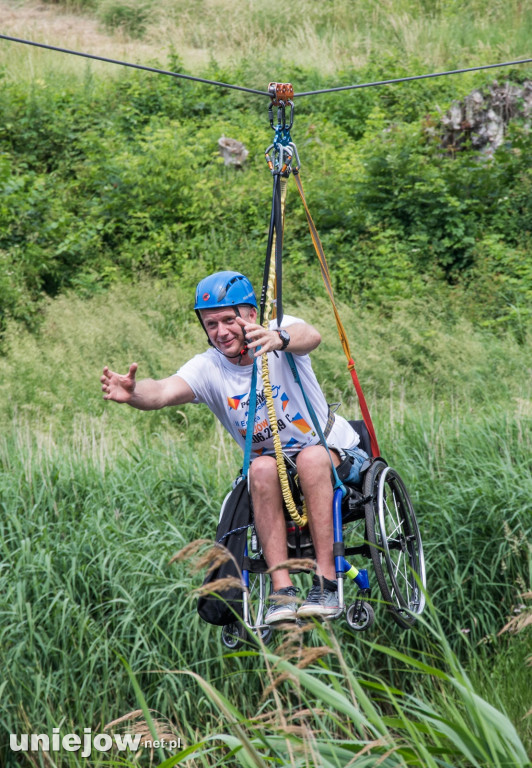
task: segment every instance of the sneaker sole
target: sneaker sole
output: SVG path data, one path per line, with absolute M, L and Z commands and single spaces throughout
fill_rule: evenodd
M 270 616 L 266 616 L 264 620 L 265 624 L 269 625 L 285 621 L 297 621 L 297 613 L 291 609 L 290 611 L 277 611 Z
M 302 607 L 298 610 L 297 615 L 298 618 L 310 618 L 314 617 L 321 618 L 328 618 L 336 616 L 339 613 L 340 609 L 339 605 L 335 607 L 309 606 L 308 608 Z

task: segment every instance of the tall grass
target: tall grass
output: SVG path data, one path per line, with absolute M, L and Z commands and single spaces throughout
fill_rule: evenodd
M 303 652 L 294 635 L 279 655 L 265 652 L 251 653 L 265 660 L 265 670 L 260 671 L 266 709 L 253 719 L 247 717 L 205 680 L 196 677 L 198 684 L 222 715 L 227 730 L 210 736 L 208 741 L 221 742 L 237 764 L 244 766 L 265 766 L 273 761 L 283 765 L 343 766 L 348 765 L 400 767 L 475 766 L 526 766 L 530 763 L 514 727 L 505 715 L 491 706 L 475 692 L 466 673 L 447 644 L 444 632 L 432 616 L 424 625 L 440 650 L 441 657 L 405 654 L 364 642 L 368 651 L 377 650 L 406 666 L 406 674 L 422 680 L 430 676 L 437 696 L 430 706 L 416 695 L 393 687 L 367 672 L 353 669 L 335 636 L 320 630 L 321 646 Z M 194 746 L 201 755 L 210 752 L 204 742 Z M 163 764 L 169 766 L 180 762 L 179 755 Z M 222 757 L 214 765 L 233 764 Z
M 212 459 L 159 439 L 136 442 L 104 459 L 98 443 L 67 441 L 55 447 L 18 430 L 0 444 L 2 517 L 0 525 L 3 567 L 0 573 L 2 630 L 0 656 L 4 677 L 0 721 L 6 733 L 49 732 L 60 723 L 65 732 L 79 732 L 87 726 L 100 733 L 105 724 L 137 708 L 136 693 L 120 657 L 127 658 L 151 710 L 171 721 L 185 744 L 191 745 L 224 726 L 224 708 L 217 705 L 211 687 L 240 711 L 243 721 L 251 721 L 260 711 L 273 734 L 282 723 L 272 691 L 263 701 L 263 675 L 257 674 L 257 658 L 247 655 L 229 661 L 221 658 L 219 631 L 198 621 L 193 594 L 202 577 L 187 564 L 169 566 L 170 557 L 192 539 L 212 535 L 220 499 L 227 487 L 226 477 L 218 477 Z M 526 551 L 527 520 L 515 523 L 513 539 L 497 541 L 481 523 L 485 511 L 470 510 L 467 496 L 446 520 L 449 536 L 439 528 L 440 510 L 431 513 L 431 487 L 425 504 L 417 505 L 427 546 L 429 586 L 443 629 L 434 618 L 409 635 L 394 626 L 382 607 L 377 606 L 377 625 L 367 643 L 339 623 L 336 632 L 342 660 L 329 670 L 298 675 L 294 662 L 269 659 L 289 687 L 282 695 L 284 718 L 295 726 L 302 716 L 303 735 L 314 733 L 315 749 L 342 763 L 345 748 L 353 754 L 368 744 L 374 760 L 391 749 L 401 765 L 434 764 L 429 757 L 436 748 L 461 756 L 466 730 L 463 720 L 474 716 L 467 742 L 477 760 L 453 765 L 505 765 L 504 753 L 519 755 L 519 740 L 503 715 L 481 702 L 463 671 L 480 641 L 485 663 L 491 665 L 508 644 L 495 635 L 518 597 L 518 587 L 527 574 Z M 319 645 L 330 643 L 318 630 L 312 635 L 292 637 L 288 646 L 296 665 L 320 657 Z M 268 747 L 278 756 L 305 748 L 296 727 L 292 747 L 274 737 Z M 508 563 L 506 580 L 499 583 L 483 571 L 504 557 Z M 513 692 L 509 688 L 486 695 L 501 708 L 512 701 Z M 448 560 L 476 563 L 476 568 L 451 571 Z M 415 496 L 423 496 L 422 477 L 409 478 Z M 466 532 L 475 526 L 487 539 L 485 547 Z M 356 717 L 360 730 L 342 724 L 341 714 Z M 514 687 L 522 688 L 525 669 L 514 669 Z M 499 729 L 492 743 L 484 743 L 486 732 L 495 723 Z M 523 710 L 514 725 L 526 736 Z M 203 680 L 203 694 L 198 696 L 196 674 Z M 11 756 L 4 743 L 3 753 L 7 762 Z M 446 671 L 434 672 L 440 662 Z
M 102 402 L 98 379 L 104 362 L 121 371 L 136 358 L 142 375 L 166 376 L 206 342 L 190 312 L 190 298 L 179 288 L 146 284 L 116 287 L 89 300 L 67 295 L 50 302 L 38 336 L 13 328 L 1 365 L 0 517 L 0 661 L 3 670 L 0 721 L 4 733 L 49 732 L 59 723 L 66 732 L 101 731 L 104 725 L 138 708 L 135 690 L 120 657 L 127 659 L 150 708 L 174 724 L 185 745 L 197 744 L 206 734 L 225 733 L 225 718 L 209 692 L 198 693 L 198 679 L 175 673 L 176 669 L 193 672 L 241 711 L 244 727 L 261 712 L 275 724 L 273 692 L 263 700 L 263 684 L 255 669 L 276 661 L 247 656 L 223 660 L 218 630 L 199 622 L 193 592 L 203 578 L 188 564 L 167 565 L 174 554 L 192 539 L 213 537 L 219 504 L 240 465 L 241 456 L 201 406 L 146 414 Z M 374 759 L 393 747 L 387 762 L 410 765 L 408 754 L 422 754 L 428 766 L 444 740 L 448 751 L 453 728 L 463 734 L 463 720 L 475 701 L 480 713 L 472 726 L 478 749 L 481 722 L 507 722 L 475 698 L 476 688 L 501 712 L 508 710 L 523 742 L 532 745 L 526 714 L 525 676 L 526 644 L 515 636 L 496 636 L 529 585 L 530 413 L 526 347 L 433 312 L 425 341 L 416 317 L 399 306 L 393 318 L 345 307 L 343 313 L 385 457 L 404 474 L 420 520 L 426 550 L 429 592 L 446 639 L 445 647 L 428 626 L 407 634 L 395 627 L 381 606 L 368 645 L 340 622 L 334 629 L 346 663 L 335 662 L 333 672 L 307 671 L 290 693 L 292 666 L 282 667 L 290 675 L 284 697 L 295 717 L 297 691 L 306 710 L 306 687 L 322 674 L 330 692 L 320 686 L 319 695 L 341 699 L 362 678 L 383 728 L 382 744 L 370 746 Z M 325 334 L 315 365 L 331 399 L 341 397 L 345 416 L 359 415 L 348 392 L 341 354 L 323 306 L 318 301 L 310 317 Z M 334 763 L 347 748 L 353 758 L 366 743 L 342 730 L 342 718 L 305 714 L 306 737 Z M 450 654 L 460 659 L 434 689 L 432 671 L 411 671 L 417 659 L 433 666 L 432 653 L 449 665 Z M 296 641 L 297 654 L 330 642 L 316 632 Z M 194 757 L 198 765 L 234 764 L 215 751 Z M 461 752 L 454 765 L 491 765 L 480 750 L 469 764 Z M 274 738 L 267 748 L 280 759 L 288 745 Z M 13 758 L 3 738 L 0 753 L 8 765 Z M 423 720 L 430 717 L 433 728 L 424 742 Z M 296 730 L 291 755 L 301 747 L 300 732 Z M 491 690 L 484 669 L 497 670 Z M 446 737 L 441 736 L 442 721 L 454 723 Z M 224 741 L 243 753 L 233 735 Z M 420 725 L 409 727 L 402 709 Z M 414 654 L 412 663 L 394 653 Z M 58 765 L 77 764 L 73 755 Z M 473 687 L 462 675 L 472 673 Z M 367 742 L 379 738 L 370 730 Z
M 63 721 L 77 729 L 84 722 L 98 727 L 133 708 L 134 694 L 118 655 L 125 655 L 139 672 L 154 707 L 177 718 L 178 706 L 183 706 L 191 694 L 172 677 L 168 685 L 153 681 L 149 670 L 174 667 L 197 668 L 209 676 L 222 674 L 217 652 L 203 654 L 198 661 L 196 639 L 200 634 L 190 598 L 191 575 L 177 573 L 167 565 L 172 554 L 186 543 L 198 526 L 206 529 L 214 514 L 215 476 L 205 477 L 204 470 L 189 452 L 186 459 L 172 451 L 143 451 L 141 446 L 133 444 L 125 454 L 103 464 L 100 451 L 93 451 L 87 442 L 81 452 L 79 442 L 53 449 L 16 435 L 18 450 L 2 443 L 2 584 L 2 662 L 5 702 L 2 711 L 2 731 L 18 732 L 25 721 L 39 732 Z
M 212 60 L 224 66 L 245 59 L 256 79 L 255 88 L 271 79 L 292 79 L 294 68 L 310 67 L 330 76 L 347 69 L 400 60 L 422 68 L 436 69 L 494 62 L 528 56 L 532 21 L 524 5 L 516 0 L 506 3 L 476 1 L 443 3 L 406 0 L 399 2 L 379 2 L 368 0 L 354 4 L 345 0 L 322 4 L 306 0 L 297 0 L 289 5 L 273 0 L 266 7 L 255 0 L 236 0 L 230 3 L 225 0 L 166 0 L 138 3 L 131 0 L 96 0 L 92 3 L 66 2 L 58 5 L 69 12 L 80 11 L 79 26 L 92 33 L 97 52 L 109 55 L 110 44 L 103 33 L 113 32 L 117 47 L 134 56 L 135 48 L 125 43 L 128 37 L 135 42 L 140 58 L 160 57 L 162 52 L 175 50 L 188 68 L 205 68 Z M 52 27 L 46 41 L 65 46 L 81 43 L 76 24 L 70 23 L 54 31 Z M 38 51 L 19 53 L 31 67 L 44 60 Z M 100 23 L 99 38 L 92 27 L 94 20 Z M 10 53 L 1 54 L 9 67 Z M 72 67 L 76 70 L 79 64 L 73 60 Z
M 0 5 L 2 16 L 2 34 L 80 51 L 85 51 L 109 58 L 139 61 L 147 61 L 155 55 L 154 46 L 129 37 L 117 29 L 107 30 L 95 15 L 95 6 L 83 9 L 81 3 L 59 3 L 9 2 L 5 0 Z M 38 48 L 2 42 L 0 49 L 0 67 L 3 74 L 18 81 L 30 79 L 42 84 L 52 78 L 57 82 L 62 79 L 65 88 L 73 77 L 84 78 L 89 67 L 92 73 L 110 79 L 120 72 L 120 68 L 93 61 L 89 65 L 87 60 L 66 54 L 52 53 Z

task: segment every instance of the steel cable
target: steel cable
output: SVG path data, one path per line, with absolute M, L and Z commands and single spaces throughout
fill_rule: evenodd
M 258 95 L 271 97 L 270 92 L 222 82 L 148 66 L 109 58 L 97 55 L 14 37 L 0 33 L 0 39 L 23 44 L 103 62 L 187 80 L 229 89 L 237 90 Z M 532 62 L 532 58 L 487 65 L 483 65 L 440 72 L 424 74 L 364 83 L 339 86 L 296 93 L 293 98 L 380 86 L 431 78 L 504 67 L 515 66 Z
M 122 66 L 150 72 L 198 82 L 205 84 L 242 91 L 264 96 L 269 96 L 268 92 L 198 77 L 147 66 L 87 53 L 22 39 L 0 34 L 0 39 L 21 43 L 50 50 Z
M 304 92 L 294 94 L 294 98 L 298 97 L 350 90 L 386 85 L 423 79 L 458 74 L 495 68 L 511 66 L 528 63 L 532 62 L 532 58 L 521 60 L 488 65 L 484 65 L 447 71 L 427 74 L 418 75 L 372 82 L 327 88 Z

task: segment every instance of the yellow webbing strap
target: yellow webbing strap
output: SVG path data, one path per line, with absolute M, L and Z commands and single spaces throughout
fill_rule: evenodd
M 283 498 L 291 519 L 300 527 L 307 525 L 307 515 L 305 505 L 303 500 L 303 515 L 299 514 L 291 492 L 279 433 L 271 384 L 269 374 L 267 355 L 262 355 L 262 376 L 264 387 L 264 392 L 268 415 L 275 453 L 278 473 Z M 274 232 L 271 248 L 270 268 L 269 270 L 263 327 L 268 328 L 274 305 L 275 293 L 275 257 L 276 233 Z M 287 178 L 280 177 L 281 209 L 282 221 L 284 226 L 284 214 L 287 186 Z

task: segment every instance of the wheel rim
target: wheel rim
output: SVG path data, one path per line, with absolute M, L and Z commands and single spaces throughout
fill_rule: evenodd
M 385 562 L 391 586 L 389 598 L 407 621 L 410 614 L 419 615 L 424 611 L 426 579 L 422 541 L 412 505 L 405 487 L 397 472 L 387 466 L 382 472 L 379 478 L 377 500 L 380 538 L 380 556 Z
M 233 624 L 222 626 L 222 642 L 229 650 L 235 650 L 241 647 L 243 643 L 242 638 L 242 630 L 241 625 L 235 623 Z
M 356 604 L 350 605 L 346 612 L 346 620 L 349 627 L 355 631 L 363 631 L 371 627 L 374 622 L 374 612 L 372 607 L 369 604 L 365 603 L 361 607 L 361 613 L 358 621 L 355 622 L 354 615 Z

